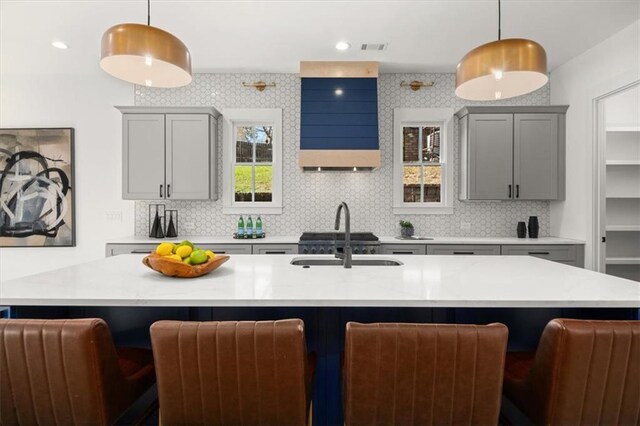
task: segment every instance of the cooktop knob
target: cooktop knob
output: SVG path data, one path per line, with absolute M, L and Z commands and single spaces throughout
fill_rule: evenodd
M 308 250 L 307 248 L 303 248 L 302 253 L 304 254 L 308 254 Z

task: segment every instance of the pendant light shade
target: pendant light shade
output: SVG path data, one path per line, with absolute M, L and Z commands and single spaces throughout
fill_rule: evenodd
M 546 53 L 543 47 L 535 41 L 517 38 L 501 40 L 501 0 L 498 0 L 498 40 L 477 47 L 466 54 L 457 66 L 456 73 L 456 87 L 455 94 L 462 99 L 477 101 L 487 101 L 511 98 L 532 92 L 542 87 L 548 82 Z
M 456 95 L 461 98 L 475 101 L 505 99 L 529 93 L 542 87 L 548 82 L 546 52 L 541 45 L 531 40 L 523 39 L 505 39 L 488 43 L 475 48 L 465 55 L 458 65 L 456 72 Z
M 113 26 L 104 33 L 101 44 L 101 56 L 100 65 L 103 70 L 115 77 L 136 84 L 156 87 L 169 88 L 184 86 L 190 83 L 192 79 L 190 52 L 182 41 L 168 32 L 152 26 L 132 23 L 126 23 Z

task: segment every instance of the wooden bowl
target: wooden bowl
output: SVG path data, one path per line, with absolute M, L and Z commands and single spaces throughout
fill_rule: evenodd
M 226 255 L 217 255 L 213 258 L 202 264 L 196 265 L 190 265 L 171 259 L 166 258 L 156 254 L 150 254 L 143 259 L 143 264 L 152 269 L 166 276 L 184 278 L 193 278 L 205 275 L 216 269 L 226 262 L 230 257 Z

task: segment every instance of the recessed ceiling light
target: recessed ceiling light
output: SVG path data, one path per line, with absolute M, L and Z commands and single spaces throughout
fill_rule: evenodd
M 60 49 L 68 49 L 68 45 L 65 43 L 61 41 L 53 41 L 52 44 L 53 47 Z
M 339 41 L 335 46 L 337 50 L 346 50 L 350 48 L 352 46 L 347 42 L 343 41 Z

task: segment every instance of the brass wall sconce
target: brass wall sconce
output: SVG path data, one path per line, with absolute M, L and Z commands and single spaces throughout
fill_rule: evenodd
M 263 81 L 258 81 L 250 83 L 242 82 L 243 87 L 252 87 L 259 91 L 259 92 L 263 92 L 267 87 L 276 87 L 276 83 L 274 82 L 270 83 L 266 83 Z
M 401 87 L 408 87 L 413 91 L 417 91 L 421 89 L 423 87 L 431 87 L 435 84 L 434 81 L 425 82 L 416 80 L 410 82 L 404 81 L 403 80 L 400 84 Z

